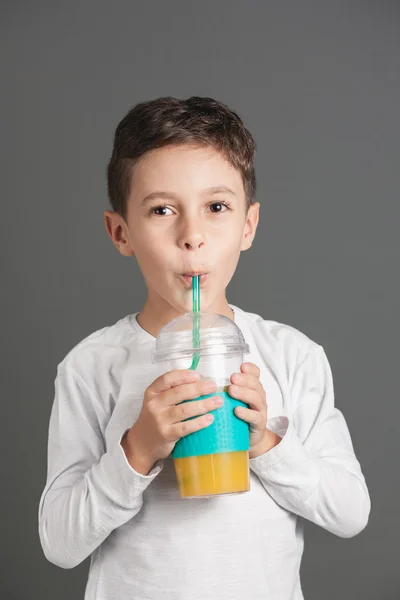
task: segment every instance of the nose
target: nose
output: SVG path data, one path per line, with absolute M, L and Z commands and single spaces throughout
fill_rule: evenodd
M 178 237 L 178 241 L 179 247 L 185 250 L 196 250 L 203 247 L 206 241 L 204 232 L 200 218 L 194 216 L 190 218 L 185 218 L 182 224 Z

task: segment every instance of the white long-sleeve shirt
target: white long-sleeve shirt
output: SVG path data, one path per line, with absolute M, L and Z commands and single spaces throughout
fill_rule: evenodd
M 250 460 L 251 490 L 246 494 L 198 499 L 180 499 L 171 457 L 157 463 L 147 477 L 139 474 L 129 465 L 120 443 L 123 434 L 136 421 L 141 409 L 144 391 L 163 372 L 150 359 L 156 339 L 140 326 L 134 313 L 92 334 L 72 349 L 58 366 L 49 428 L 47 481 L 39 504 L 39 536 L 47 560 L 63 568 L 72 568 L 91 555 L 91 560 L 85 600 L 290 600 L 303 600 L 299 572 L 303 548 L 304 518 L 341 537 L 353 537 L 367 525 L 370 509 L 369 495 L 343 414 L 334 405 L 334 391 L 330 366 L 323 348 L 293 327 L 252 314 L 231 304 L 236 322 L 251 350 L 243 359 L 259 366 L 268 404 L 268 427 L 283 438 L 270 452 Z

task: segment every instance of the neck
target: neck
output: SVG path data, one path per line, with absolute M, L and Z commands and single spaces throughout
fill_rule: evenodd
M 160 329 L 173 319 L 184 314 L 169 304 L 164 302 L 163 304 L 147 298 L 145 305 L 136 318 L 140 326 L 154 337 L 157 337 Z M 207 312 L 216 314 L 220 314 L 234 321 L 234 316 L 233 311 L 230 307 L 226 298 L 222 301 L 206 308 L 203 312 Z

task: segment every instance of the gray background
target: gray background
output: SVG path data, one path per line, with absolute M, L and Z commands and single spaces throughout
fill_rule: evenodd
M 261 219 L 254 247 L 242 256 L 227 299 L 246 310 L 293 325 L 325 347 L 334 375 L 337 406 L 344 411 L 370 491 L 373 507 L 368 527 L 357 537 L 343 540 L 309 523 L 301 576 L 306 600 L 386 600 L 400 598 L 400 577 L 398 573 L 399 503 L 398 368 L 399 350 L 399 238 L 398 234 L 400 74 L 400 7 L 398 2 L 285 1 L 269 2 L 106 1 L 56 2 L 4 2 L 1 11 L 1 181 L 2 345 L 1 510 L 3 515 L 0 597 L 5 600 L 29 599 L 69 600 L 83 598 L 89 561 L 68 572 L 49 564 L 41 551 L 37 530 L 37 510 L 46 475 L 47 432 L 56 367 L 71 347 L 89 333 L 143 307 L 145 286 L 134 259 L 123 259 L 110 243 L 103 226 L 103 209 L 108 208 L 104 173 L 117 123 L 134 103 L 163 95 L 211 95 L 238 110 L 258 142 L 257 168 Z

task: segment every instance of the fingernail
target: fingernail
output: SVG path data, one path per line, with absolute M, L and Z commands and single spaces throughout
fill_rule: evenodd
M 223 400 L 222 397 L 218 396 L 217 395 L 214 399 L 213 397 L 213 404 L 217 406 L 219 406 L 223 404 Z

